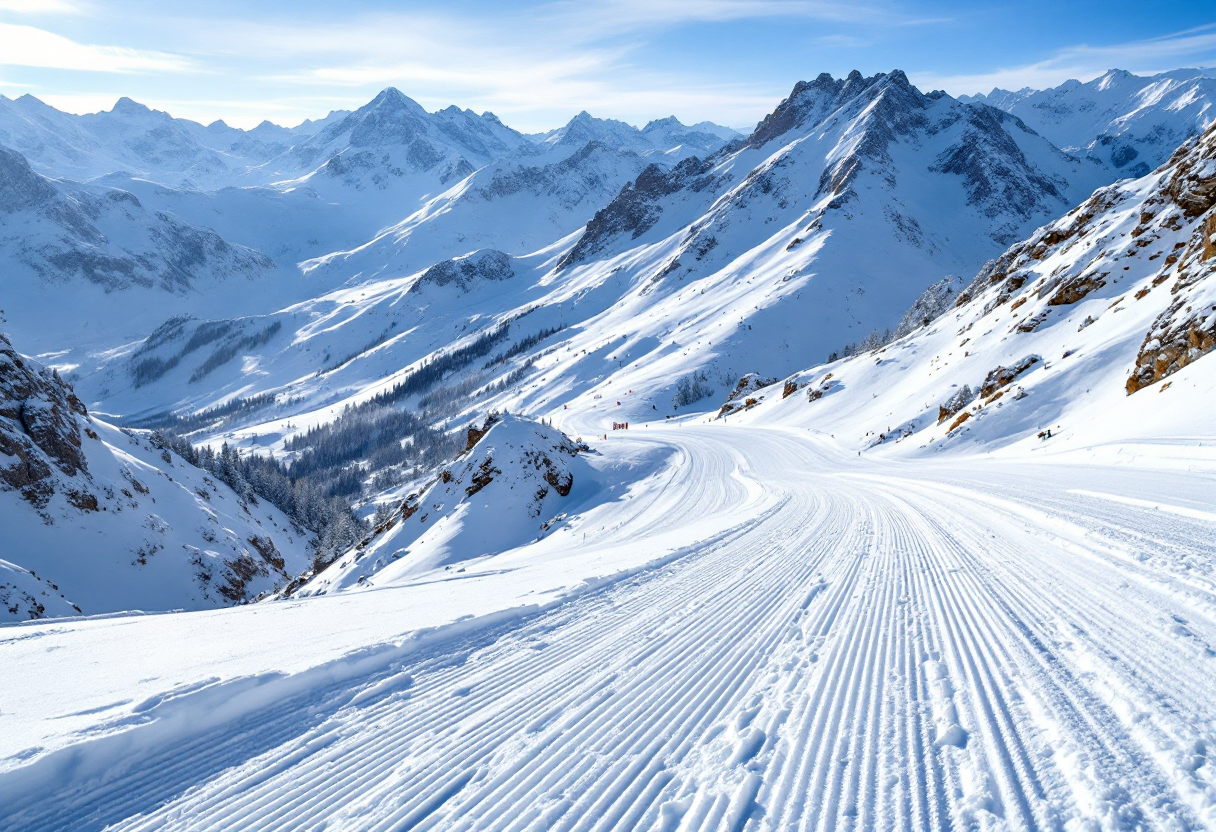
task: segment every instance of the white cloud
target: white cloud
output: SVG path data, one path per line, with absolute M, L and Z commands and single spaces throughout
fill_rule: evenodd
M 66 0 L 0 0 L 0 12 L 5 12 L 30 15 L 59 14 L 78 14 L 81 10 L 77 5 Z
M 165 53 L 110 46 L 102 46 L 82 44 L 44 29 L 23 25 L 0 23 L 0 65 L 63 69 L 97 72 L 128 73 L 145 72 L 182 72 L 191 68 L 190 63 L 183 58 Z

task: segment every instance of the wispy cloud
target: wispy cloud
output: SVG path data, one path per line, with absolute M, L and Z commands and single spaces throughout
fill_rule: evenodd
M 24 15 L 50 15 L 77 14 L 81 12 L 80 6 L 68 0 L 0 0 L 0 12 L 6 12 Z
M 83 44 L 47 30 L 31 26 L 5 23 L 0 23 L 0 65 L 120 73 L 163 72 L 183 72 L 192 68 L 191 63 L 182 57 L 160 52 L 140 50 L 122 47 Z
M 1143 74 L 1151 74 L 1185 65 L 1189 62 L 1199 65 L 1216 62 L 1216 25 L 1182 31 L 1159 37 L 1105 46 L 1076 45 L 1059 50 L 1049 58 L 1019 66 L 1012 66 L 975 74 L 938 75 L 933 73 L 911 73 L 912 80 L 924 88 L 942 88 L 953 94 L 987 93 L 995 87 L 1014 90 L 1028 87 L 1040 89 L 1057 85 L 1069 79 L 1088 81 L 1115 67 Z

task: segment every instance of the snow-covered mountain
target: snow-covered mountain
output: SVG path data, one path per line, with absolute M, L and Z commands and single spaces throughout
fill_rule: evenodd
M 147 433 L 123 431 L 93 417 L 58 375 L 16 352 L 6 336 L 0 335 L 0 558 L 0 617 L 15 620 L 76 612 L 99 613 L 121 610 L 201 609 L 242 602 L 286 584 L 309 566 L 309 539 L 275 507 L 241 495 L 160 445 Z
M 1144 177 L 1107 187 L 990 262 L 958 297 L 957 305 L 914 332 L 880 349 L 801 372 L 753 395 L 757 403 L 740 419 L 809 425 L 859 449 L 878 446 L 907 456 L 945 450 L 1051 454 L 1066 451 L 1109 462 L 1109 453 L 1126 453 L 1126 442 L 1141 436 L 1167 456 L 1170 442 L 1184 452 L 1188 439 L 1210 430 L 1210 403 L 1216 393 L 1215 357 L 1216 339 L 1216 127 L 1176 150 L 1164 166 Z
M 554 130 L 529 136 L 547 154 L 575 152 L 590 142 L 597 142 L 609 148 L 632 151 L 641 156 L 654 156 L 657 160 L 668 159 L 670 164 L 694 155 L 704 156 L 714 152 L 730 141 L 742 138 L 735 130 L 708 122 L 686 126 L 673 116 L 651 121 L 641 129 L 617 120 L 596 118 L 583 110 L 565 125 Z
M 358 191 L 393 190 L 416 195 L 463 178 L 477 168 L 529 144 L 523 135 L 502 124 L 491 112 L 480 116 L 453 106 L 432 114 L 394 88 L 385 89 L 365 106 L 336 121 L 269 162 L 257 173 L 266 181 L 296 171 L 305 175 L 312 185 L 325 192 L 330 181 Z
M 651 165 L 579 229 L 526 256 L 508 256 L 500 279 L 438 283 L 422 280 L 429 267 L 405 258 L 399 274 L 379 266 L 401 256 L 396 243 L 427 231 L 428 216 L 355 253 L 326 261 L 324 267 L 373 276 L 241 327 L 261 328 L 278 321 L 287 339 L 249 350 L 247 362 L 220 369 L 206 386 L 189 383 L 196 368 L 185 362 L 145 388 L 133 388 L 133 348 L 114 353 L 80 380 L 84 389 L 121 413 L 145 413 L 178 401 L 194 409 L 267 392 L 297 403 L 293 423 L 302 427 L 333 413 L 338 402 L 368 402 L 435 361 L 461 355 L 462 389 L 483 391 L 475 404 L 545 412 L 556 404 L 597 409 L 626 396 L 643 411 L 668 413 L 734 381 L 740 373 L 762 365 L 783 374 L 883 326 L 894 327 L 923 289 L 948 275 L 972 273 L 1005 246 L 1089 194 L 1099 167 L 1063 154 L 1015 118 L 988 106 L 960 103 L 941 93 L 924 95 L 896 73 L 804 82 L 745 140 L 702 160 L 693 156 L 668 169 Z M 479 174 L 435 207 L 452 211 L 449 240 L 460 241 L 459 207 L 472 209 L 496 202 Z M 194 337 L 198 322 L 138 350 L 166 360 Z M 479 369 L 497 351 L 511 349 L 508 360 Z M 465 249 L 481 249 L 485 238 L 469 232 Z M 260 434 L 282 435 L 282 426 L 262 426 Z M 521 200 L 535 199 L 537 190 L 520 189 Z M 512 373 L 513 387 L 495 387 Z M 492 183 L 500 168 L 484 172 Z
M 79 116 L 64 113 L 27 94 L 13 100 L 0 96 L 0 143 L 25 154 L 37 170 L 50 176 L 84 180 L 119 172 L 183 188 L 212 188 L 238 180 L 252 166 L 257 166 L 291 148 L 345 113 L 332 113 L 325 119 L 306 122 L 291 130 L 266 122 L 249 131 L 232 128 L 220 121 L 205 126 L 149 108 L 124 96 L 111 110 Z
M 550 156 L 503 159 L 482 168 L 427 202 L 417 211 L 356 248 L 332 253 L 300 264 L 305 274 L 323 284 L 334 285 L 345 280 L 407 274 L 444 259 L 476 249 L 491 248 L 517 255 L 529 254 L 582 229 L 590 218 L 646 167 L 647 162 L 633 150 L 610 147 L 593 139 L 570 155 L 542 164 Z
M 1182 69 L 1145 77 L 1114 69 L 1087 83 L 1071 80 L 1048 90 L 1025 89 L 1015 92 L 997 89 L 986 95 L 965 96 L 961 99 L 985 103 L 1015 115 L 1063 150 L 1096 160 L 1124 177 L 1142 177 L 1164 162 L 1183 141 L 1200 133 L 1216 119 L 1216 79 L 1210 70 Z

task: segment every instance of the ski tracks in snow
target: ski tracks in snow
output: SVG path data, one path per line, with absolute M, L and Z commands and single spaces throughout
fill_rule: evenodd
M 756 516 L 691 554 L 512 624 L 472 636 L 449 648 L 245 717 L 222 741 L 205 737 L 147 757 L 200 775 L 152 804 L 140 788 L 159 773 L 146 767 L 18 808 L 4 828 L 225 829 L 750 829 L 1216 829 L 1216 765 L 1209 758 L 1216 734 L 1216 581 L 1201 566 L 1216 557 L 1211 522 L 1076 494 L 1051 483 L 1051 470 L 971 468 L 954 477 L 902 467 L 846 468 L 810 443 L 773 431 L 704 429 L 654 433 L 687 453 L 689 474 L 667 485 L 683 491 L 654 512 L 640 495 L 616 534 L 644 546 L 649 533 L 697 525 L 698 516 L 753 502 Z M 1087 488 L 1108 491 L 1097 468 Z M 731 476 L 744 460 L 750 481 Z

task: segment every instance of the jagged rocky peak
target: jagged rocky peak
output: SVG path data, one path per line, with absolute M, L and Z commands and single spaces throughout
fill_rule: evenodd
M 0 145 L 0 212 L 8 213 L 38 206 L 54 198 L 56 190 L 46 179 L 33 171 L 27 159 L 20 153 Z
M 828 73 L 822 73 L 812 81 L 799 81 L 788 98 L 782 101 L 773 112 L 760 122 L 747 141 L 747 145 L 758 148 L 800 126 L 819 122 L 852 100 L 864 95 L 869 101 L 889 90 L 888 99 L 896 106 L 887 108 L 897 112 L 901 109 L 921 109 L 925 98 L 908 80 L 905 73 L 899 69 L 866 78 L 856 69 L 843 79 L 837 79 Z
M 683 129 L 686 127 L 674 115 L 663 118 L 651 120 L 642 129 L 642 133 L 650 133 L 656 131 L 675 129 Z

